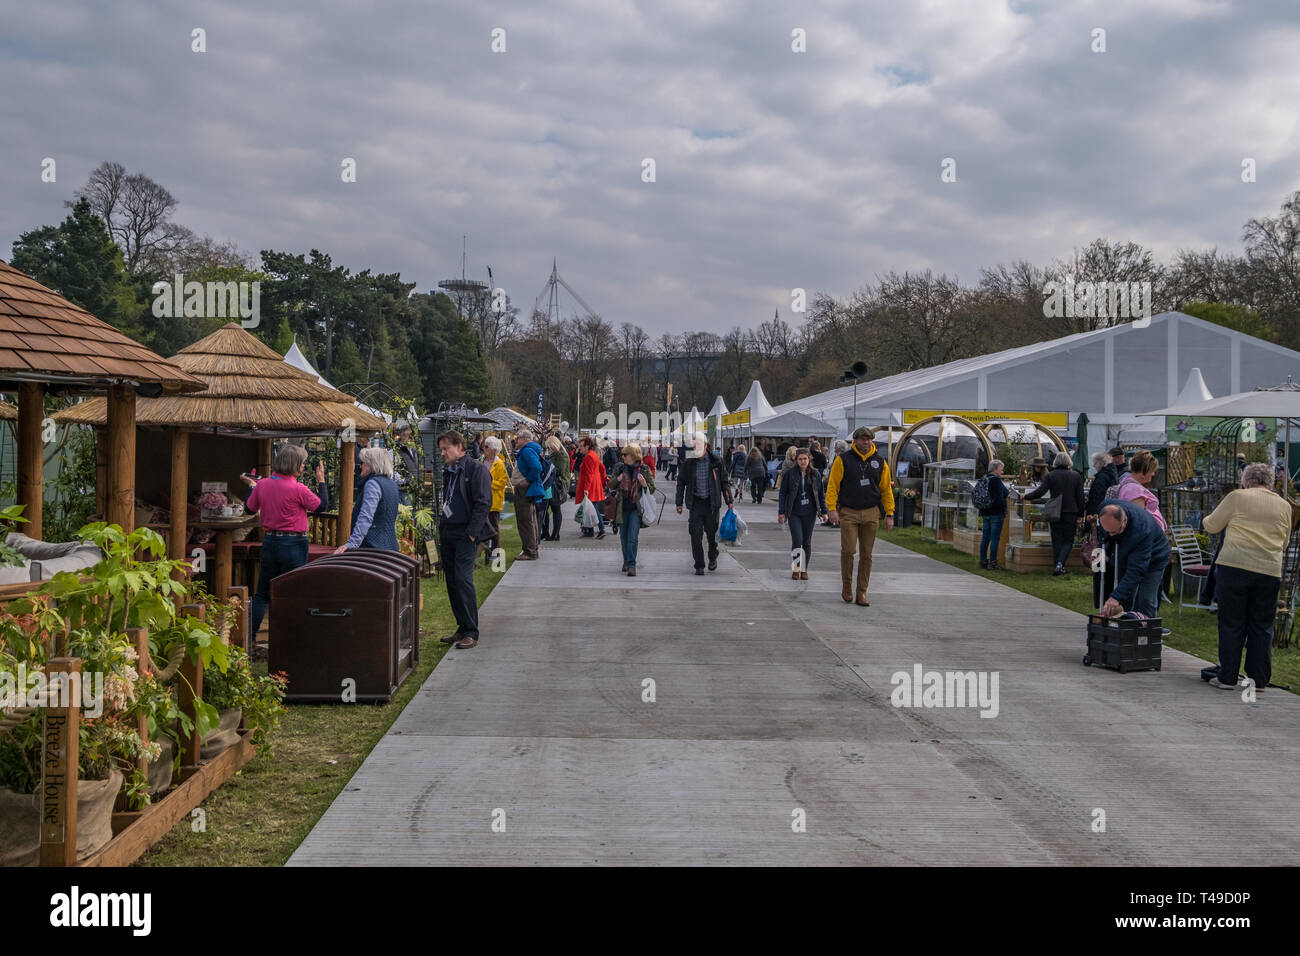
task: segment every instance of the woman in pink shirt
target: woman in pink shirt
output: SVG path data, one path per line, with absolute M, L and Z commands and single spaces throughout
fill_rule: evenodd
M 245 506 L 248 512 L 260 514 L 263 533 L 258 573 L 258 587 L 252 603 L 251 635 L 257 634 L 269 604 L 271 582 L 276 576 L 308 563 L 308 514 L 327 508 L 328 496 L 323 463 L 318 462 L 315 474 L 319 493 L 314 493 L 297 479 L 303 472 L 308 452 L 300 445 L 285 443 L 276 450 L 273 466 L 274 474 L 259 481 L 242 475 L 243 480 L 253 488 Z
M 1115 497 L 1135 503 L 1152 514 L 1165 532 L 1168 533 L 1168 525 L 1160 511 L 1158 496 L 1149 489 L 1158 471 L 1159 463 L 1150 452 L 1140 451 L 1130 459 L 1130 470 L 1123 475 L 1119 483 L 1108 497 Z
M 1149 489 L 1159 469 L 1159 461 L 1149 452 L 1144 450 L 1137 453 L 1129 461 L 1129 471 L 1122 475 L 1120 482 L 1108 490 L 1107 496 L 1130 501 L 1149 512 L 1169 537 L 1168 525 L 1160 510 L 1158 496 Z M 1171 562 L 1167 567 L 1161 587 L 1161 599 L 1173 603 L 1170 591 L 1172 575 L 1172 563 L 1174 552 L 1171 550 Z

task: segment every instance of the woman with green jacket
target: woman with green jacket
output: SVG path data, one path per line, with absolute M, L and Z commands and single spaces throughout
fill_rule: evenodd
M 566 500 L 570 488 L 572 472 L 569 456 L 558 436 L 552 435 L 545 440 L 544 449 L 550 460 L 554 463 L 556 471 L 551 490 L 551 497 L 540 514 L 540 540 L 559 541 L 562 518 L 561 506 Z
M 622 462 L 609 479 L 609 489 L 617 493 L 616 514 L 619 518 L 619 532 L 623 555 L 623 571 L 630 576 L 636 576 L 636 560 L 640 526 L 639 502 L 642 494 L 653 493 L 655 489 L 654 479 L 650 471 L 642 462 L 642 451 L 639 443 L 631 442 L 622 448 Z

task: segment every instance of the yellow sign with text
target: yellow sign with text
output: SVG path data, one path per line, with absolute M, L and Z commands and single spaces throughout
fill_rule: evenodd
M 731 413 L 721 416 L 721 423 L 724 427 L 729 426 L 749 424 L 750 420 L 750 410 L 743 410 L 737 412 Z
M 903 425 L 912 425 L 926 418 L 939 415 L 957 415 L 981 425 L 997 421 L 1032 421 L 1054 429 L 1068 429 L 1068 413 L 1012 411 L 953 410 L 904 409 L 903 414 Z

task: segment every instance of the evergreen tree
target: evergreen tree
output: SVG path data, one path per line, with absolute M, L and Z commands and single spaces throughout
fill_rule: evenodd
M 82 199 L 75 204 L 70 215 L 57 227 L 44 227 L 21 234 L 13 246 L 11 264 L 98 318 L 137 338 L 142 338 L 141 317 L 144 310 L 123 261 L 121 253 L 101 220 L 94 215 L 88 202 Z

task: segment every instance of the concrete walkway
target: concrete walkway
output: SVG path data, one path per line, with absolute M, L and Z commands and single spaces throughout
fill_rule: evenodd
M 289 865 L 552 864 L 1299 864 L 1300 698 L 1274 688 L 1251 704 L 1199 681 L 1200 660 L 1166 648 L 1162 672 L 1123 674 L 1082 666 L 1086 624 L 1080 615 L 879 541 L 868 609 L 843 604 L 839 597 L 837 533 L 817 531 L 809 582 L 790 581 L 788 540 L 769 501 L 740 507 L 753 532 L 738 549 L 725 549 L 716 573 L 694 577 L 684 517 L 668 512 L 659 527 L 643 532 L 636 579 L 621 575 L 618 539 L 583 540 L 567 518 L 562 542 L 544 544 L 541 561 L 515 563 L 482 609 L 483 641 L 472 651 L 451 650 L 292 858 Z M 999 671 L 998 714 L 984 719 L 976 708 L 896 708 L 890 702 L 892 674 L 924 670 Z M 654 703 L 643 701 L 647 679 L 654 681 Z

